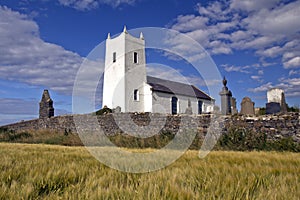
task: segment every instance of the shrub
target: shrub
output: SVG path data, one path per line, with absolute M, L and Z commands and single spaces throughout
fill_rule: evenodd
M 109 113 L 112 113 L 112 110 L 109 108 L 105 106 L 103 108 L 97 111 L 96 110 L 96 115 L 101 115 Z

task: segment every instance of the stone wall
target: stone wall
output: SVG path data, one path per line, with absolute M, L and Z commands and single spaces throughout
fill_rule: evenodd
M 156 134 L 159 132 L 172 132 L 173 134 L 177 133 L 180 128 L 183 117 L 189 119 L 188 124 L 184 125 L 188 127 L 196 127 L 200 137 L 205 136 L 209 127 L 211 119 L 211 115 L 170 115 L 150 113 L 119 113 L 117 114 L 109 114 L 97 116 L 96 120 L 100 123 L 97 123 L 94 129 L 96 130 L 100 128 L 108 135 L 122 133 L 130 131 L 137 132 L 141 135 L 145 134 L 149 135 Z M 275 115 L 269 115 L 257 117 L 235 116 L 222 116 L 222 133 L 226 133 L 231 127 L 246 128 L 258 132 L 266 133 L 268 139 L 274 140 L 286 137 L 291 137 L 296 141 L 300 143 L 300 118 L 299 113 L 287 113 L 289 114 Z M 64 132 L 66 131 L 75 133 L 81 127 L 79 126 L 75 127 L 74 119 L 84 122 L 92 118 L 96 117 L 92 115 L 68 115 L 64 116 L 60 116 L 43 119 L 36 119 L 3 126 L 0 128 L 6 128 L 11 130 L 20 131 L 41 130 L 46 129 Z

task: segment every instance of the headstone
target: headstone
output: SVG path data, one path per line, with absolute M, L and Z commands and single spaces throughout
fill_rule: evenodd
M 227 115 L 231 114 L 231 100 L 232 94 L 231 92 L 226 85 L 227 85 L 227 81 L 225 77 L 224 76 L 223 82 L 223 86 L 225 86 L 221 89 L 223 90 L 218 94 L 221 96 L 221 112 L 223 115 Z
M 266 114 L 274 114 L 279 113 L 281 109 L 280 104 L 281 103 L 273 102 L 269 102 L 271 103 L 267 103 L 266 106 Z
M 244 97 L 241 103 L 241 114 L 246 115 L 255 115 L 254 106 L 255 103 L 251 101 L 252 100 L 248 97 Z
M 190 115 L 194 113 L 192 111 L 191 103 L 190 99 L 188 99 L 188 106 L 185 111 L 185 115 L 186 114 Z
M 121 108 L 122 107 L 118 106 L 117 107 L 113 109 L 113 113 L 121 113 Z
M 54 111 L 52 98 L 51 100 L 50 95 L 48 91 L 48 90 L 45 89 L 43 93 L 42 98 L 39 104 L 39 118 L 49 118 L 53 116 L 54 116 Z
M 267 93 L 268 104 L 265 104 L 268 105 L 268 109 L 266 106 L 266 114 L 271 114 L 280 113 L 278 112 L 286 113 L 287 111 L 287 105 L 285 99 L 284 91 L 282 89 L 276 88 L 272 88 L 274 89 L 270 89 Z M 279 109 L 277 104 L 269 104 L 270 103 L 278 103 L 279 105 Z
M 236 98 L 232 97 L 231 100 L 231 111 L 233 115 L 238 113 L 236 106 Z
M 287 111 L 287 104 L 286 104 L 284 92 L 282 92 L 281 103 L 281 110 L 279 110 L 283 113 L 286 113 Z
M 282 100 L 282 96 L 283 90 L 278 88 L 273 88 L 269 90 L 268 89 L 267 96 L 268 103 L 273 102 L 280 103 L 281 105 Z

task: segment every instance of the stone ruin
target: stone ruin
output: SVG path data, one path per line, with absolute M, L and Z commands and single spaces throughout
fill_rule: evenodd
M 54 116 L 54 111 L 53 102 L 48 91 L 48 90 L 45 89 L 43 93 L 42 98 L 39 104 L 39 117 L 40 119 L 49 118 Z

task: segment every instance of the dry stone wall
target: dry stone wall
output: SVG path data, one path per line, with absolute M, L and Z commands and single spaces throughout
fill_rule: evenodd
M 195 127 L 197 125 L 197 130 L 200 137 L 204 137 L 206 134 L 210 124 L 211 119 L 211 115 L 172 115 L 149 113 L 119 113 L 117 114 L 107 114 L 96 117 L 99 123 L 93 128 L 96 130 L 101 128 L 107 135 L 122 134 L 126 130 L 140 131 L 140 134 L 146 134 L 149 129 L 140 129 L 141 126 L 146 126 L 150 124 L 154 127 L 163 125 L 159 132 L 169 132 L 176 134 L 180 128 L 182 119 L 182 117 L 189 117 L 188 123 L 185 126 Z M 257 132 L 266 133 L 268 139 L 274 140 L 286 137 L 291 137 L 296 141 L 300 143 L 300 118 L 299 113 L 287 113 L 289 114 L 275 115 L 269 115 L 256 117 L 236 116 L 222 116 L 223 120 L 222 127 L 222 134 L 226 133 L 231 127 L 236 127 L 249 129 Z M 68 115 L 64 116 L 60 116 L 43 119 L 36 119 L 3 126 L 0 128 L 5 128 L 16 131 L 20 131 L 41 130 L 45 129 L 66 132 L 71 132 L 75 133 L 80 130 L 80 126 L 76 127 L 74 122 L 74 118 L 84 121 L 88 119 L 91 115 Z M 133 127 L 128 121 L 129 117 L 135 125 Z M 154 131 L 158 130 L 152 129 Z

